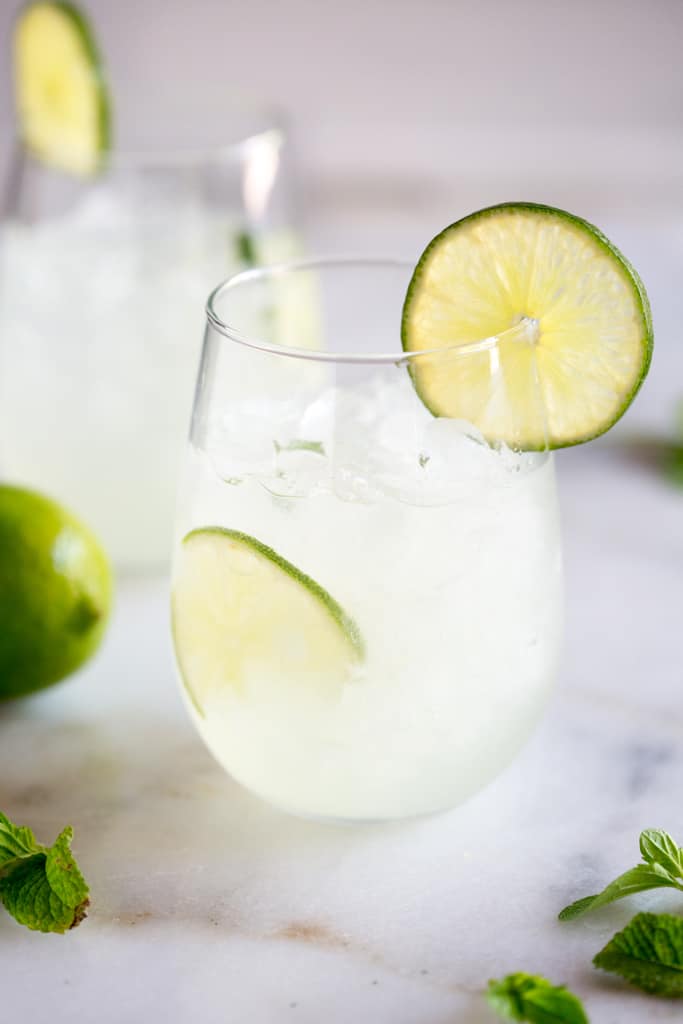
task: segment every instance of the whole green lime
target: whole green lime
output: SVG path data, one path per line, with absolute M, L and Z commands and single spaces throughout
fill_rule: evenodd
M 75 517 L 55 502 L 37 493 L 22 488 L 0 485 L 0 700 L 22 696 L 56 683 L 80 667 L 97 649 L 106 625 L 112 600 L 112 576 L 107 558 L 95 536 Z

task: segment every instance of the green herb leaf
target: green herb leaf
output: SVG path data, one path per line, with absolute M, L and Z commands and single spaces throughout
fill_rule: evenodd
M 10 865 L 17 859 L 37 852 L 42 849 L 36 842 L 32 831 L 26 827 L 15 827 L 4 814 L 0 811 L 0 875 L 4 874 Z
M 676 485 L 683 487 L 683 400 L 679 400 L 676 406 L 674 423 L 675 435 L 678 443 L 671 445 L 666 462 L 666 470 L 669 480 Z
M 41 853 L 25 859 L 7 876 L 0 881 L 0 898 L 7 911 L 14 917 L 17 922 L 33 930 L 62 933 L 70 928 L 74 919 L 74 909 L 63 902 L 51 889 L 46 872 L 46 855 Z
M 673 446 L 668 458 L 666 466 L 666 472 L 669 479 L 673 484 L 683 487 L 683 445 Z
M 564 986 L 554 986 L 545 978 L 518 972 L 507 976 L 501 980 L 493 980 L 488 983 L 487 1000 L 492 1009 L 508 1020 L 529 1022 L 529 1024 L 588 1024 L 588 1019 L 579 999 Z
M 256 266 L 258 262 L 256 241 L 253 235 L 246 231 L 242 231 L 237 234 L 235 238 L 235 248 L 237 259 L 242 263 L 248 267 Z
M 47 853 L 45 867 L 46 876 L 51 889 L 67 906 L 76 907 L 86 899 L 88 894 L 88 887 L 80 871 L 71 851 L 70 847 L 73 837 L 73 828 L 67 827 L 59 836 L 52 847 Z
M 640 913 L 597 954 L 593 961 L 595 966 L 609 972 L 616 973 L 632 984 L 649 993 L 669 997 L 683 997 L 683 919 L 669 914 Z
M 640 848 L 644 863 L 640 864 L 621 875 L 607 886 L 601 893 L 579 899 L 562 910 L 559 915 L 559 919 L 564 921 L 573 919 L 584 913 L 638 892 L 661 887 L 670 887 L 683 890 L 683 852 L 667 832 L 660 830 L 649 829 L 642 832 L 640 838 Z
M 62 933 L 78 924 L 84 918 L 88 902 L 88 887 L 73 857 L 70 846 L 73 836 L 72 828 L 64 829 L 51 848 L 38 844 L 30 828 L 14 826 L 5 815 L 0 812 L 0 901 L 17 922 L 34 930 Z
M 610 903 L 635 893 L 661 887 L 677 887 L 675 882 L 660 866 L 641 864 L 621 875 L 606 887 L 601 893 L 583 898 L 564 908 L 559 915 L 559 919 L 563 921 L 572 920 L 588 910 L 593 910 Z
M 651 864 L 658 864 L 674 878 L 683 878 L 683 852 L 668 833 L 661 830 L 649 829 L 642 832 L 640 838 L 640 848 L 643 860 Z

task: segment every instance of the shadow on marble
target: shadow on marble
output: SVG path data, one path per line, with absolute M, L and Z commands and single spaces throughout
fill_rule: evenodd
M 167 860 L 169 874 L 180 879 L 186 873 L 199 876 L 210 867 L 214 883 L 219 882 L 221 862 L 267 875 L 270 866 L 305 849 L 307 857 L 334 851 L 338 857 L 364 843 L 373 845 L 403 825 L 337 828 L 289 817 L 249 794 L 216 765 L 188 725 L 180 720 L 153 722 L 146 716 L 136 723 L 128 714 L 98 721 L 44 717 L 28 703 L 0 717 L 3 770 L 0 780 L 0 807 L 15 821 L 29 824 L 42 839 L 48 841 L 68 822 L 77 830 L 74 847 L 99 895 L 93 913 L 129 913 L 131 900 L 144 908 L 142 889 L 148 871 L 158 880 L 164 873 L 162 861 Z M 126 896 L 117 892 L 123 879 Z

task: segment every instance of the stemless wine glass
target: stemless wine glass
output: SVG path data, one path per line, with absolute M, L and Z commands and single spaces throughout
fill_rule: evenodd
M 254 262 L 272 262 L 298 255 L 296 240 L 290 230 L 285 134 L 276 114 L 234 109 L 221 120 L 221 140 L 205 146 L 184 122 L 182 146 L 170 148 L 150 131 L 138 146 L 112 152 L 101 175 L 83 180 L 51 170 L 20 151 L 7 190 L 0 253 L 0 473 L 14 482 L 35 487 L 68 504 L 99 533 L 115 563 L 125 569 L 154 569 L 170 559 L 177 464 L 190 407 L 200 334 L 200 309 L 206 293 L 216 280 Z
M 516 330 L 437 353 L 405 354 L 400 344 L 401 309 L 412 269 L 397 262 L 324 261 L 245 271 L 220 286 L 211 295 L 186 463 L 179 493 L 172 612 L 177 665 L 191 716 L 210 750 L 235 779 L 276 806 L 301 815 L 342 820 L 380 820 L 440 811 L 460 803 L 498 774 L 519 750 L 539 717 L 552 686 L 561 634 L 561 558 L 553 460 L 549 451 L 526 451 L 483 435 L 476 423 L 433 417 L 415 389 L 419 360 L 430 360 L 467 388 L 473 377 L 489 380 L 492 403 L 514 402 L 506 392 L 501 345 L 533 344 Z M 524 387 L 516 380 L 521 421 L 543 437 L 544 409 L 534 373 Z

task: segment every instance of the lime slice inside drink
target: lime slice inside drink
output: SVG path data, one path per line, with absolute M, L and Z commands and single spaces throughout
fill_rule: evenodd
M 362 642 L 356 625 L 325 589 L 266 545 L 243 533 L 214 526 L 189 532 L 182 543 L 174 581 L 172 607 L 174 641 L 181 675 L 195 708 L 203 715 L 208 700 L 218 692 L 247 693 L 251 682 L 263 677 L 281 678 L 298 687 L 312 687 L 332 693 L 337 692 L 363 654 Z

